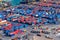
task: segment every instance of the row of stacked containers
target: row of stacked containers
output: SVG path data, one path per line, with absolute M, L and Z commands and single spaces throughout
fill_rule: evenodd
M 45 14 L 46 13 L 46 11 L 41 11 L 39 10 L 39 11 L 37 11 L 38 9 L 36 10 L 36 8 L 34 8 L 34 10 L 33 9 L 32 10 L 29 8 L 23 10 L 23 9 L 19 9 L 19 10 L 18 9 L 14 10 L 15 12 L 14 13 L 16 13 L 17 12 L 18 14 L 20 14 L 20 15 L 25 15 L 22 18 L 23 19 L 23 22 L 26 21 L 26 17 L 29 18 L 29 20 L 27 20 L 28 21 L 30 20 L 29 15 L 31 18 L 34 18 L 33 20 L 36 20 L 36 24 L 38 19 L 43 18 L 44 19 L 44 16 L 48 16 L 48 13 L 47 14 Z M 53 14 L 51 14 L 53 16 L 53 14 L 55 15 L 54 17 L 57 16 L 54 13 Z M 55 11 L 55 10 L 52 10 L 52 8 L 51 9 L 52 11 Z M 26 14 L 24 10 L 26 10 Z M 49 8 L 49 11 L 51 12 Z M 52 20 L 53 20 L 53 17 L 52 17 Z M 38 17 L 38 19 L 36 19 Z M 51 17 L 50 15 L 49 16 Z M 27 16 L 25 17 L 25 16 Z M 36 17 L 36 16 L 38 16 Z M 20 21 L 22 21 L 20 20 Z M 23 18 L 24 17 L 24 18 Z M 21 18 L 20 18 L 21 19 Z M 10 19 L 11 20 L 11 19 Z M 42 20 L 42 19 L 41 19 Z M 31 20 L 32 21 L 32 20 Z M 42 21 L 41 21 L 42 22 Z M 26 22 L 25 23 L 26 23 Z M 34 23 L 34 22 L 33 23 Z
M 32 7 L 28 8 L 30 7 L 25 6 L 25 8 L 20 6 L 21 7 L 14 8 L 16 9 L 12 11 L 14 14 L 17 13 L 21 15 L 31 15 L 35 17 L 38 16 L 39 18 L 43 18 L 41 17 L 45 18 L 42 16 L 46 16 L 50 15 L 48 16 L 53 18 L 54 16 L 54 18 L 58 18 L 56 16 L 56 12 L 55 8 L 49 7 L 44 7 L 46 6 L 40 7 L 42 6 L 37 6 L 36 8 L 36 6 Z M 40 5 L 42 3 L 38 4 Z M 51 14 L 49 14 L 49 13 L 50 13 Z M 53 16 L 53 17 L 52 17 L 52 16 Z
M 57 4 L 55 4 L 56 5 L 56 7 L 55 6 L 53 7 L 54 4 L 50 3 L 51 5 L 48 5 L 49 3 L 47 4 L 46 3 L 43 3 L 44 4 L 40 3 L 36 5 L 25 5 L 24 3 L 23 5 L 17 6 L 16 7 L 12 7 L 5 10 L 4 10 L 0 12 L 0 18 L 2 18 L 4 20 L 4 19 L 7 20 L 13 23 L 12 24 L 9 23 L 9 25 L 3 25 L 3 28 L 2 29 L 4 30 L 4 33 L 6 33 L 6 36 L 8 34 L 8 35 L 11 35 L 11 34 L 18 34 L 19 32 L 23 32 L 22 30 L 19 30 L 25 27 L 25 28 L 28 27 L 29 24 L 32 25 L 32 24 L 35 24 L 35 25 L 38 24 L 39 26 L 40 24 L 42 25 L 42 24 L 57 24 L 58 23 L 58 19 L 60 19 L 60 12 L 56 12 L 57 10 L 56 10 L 56 7 L 59 9 L 60 7 L 59 5 L 57 6 Z M 17 24 L 13 24 L 14 22 L 17 22 Z M 20 23 L 23 23 L 23 24 L 20 24 Z M 42 5 L 41 5 L 42 4 Z M 44 5 L 45 4 L 45 5 Z M 59 6 L 59 7 L 58 6 Z

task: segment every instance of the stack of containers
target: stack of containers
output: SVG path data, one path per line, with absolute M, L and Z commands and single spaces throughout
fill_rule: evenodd
M 32 17 L 33 16 L 33 17 L 37 17 L 40 18 L 41 17 L 42 18 L 43 17 L 44 18 L 45 17 L 46 20 L 51 20 L 51 23 L 53 23 L 54 20 L 53 19 L 55 19 L 56 16 L 56 14 L 55 14 L 56 12 L 55 12 L 55 9 L 51 7 L 48 10 L 47 7 L 45 8 L 45 7 L 39 8 L 39 6 L 35 7 L 34 9 L 30 9 L 34 7 L 31 7 L 31 8 L 24 6 L 24 7 L 18 7 L 13 10 L 12 10 L 14 14 L 17 14 L 17 13 L 23 17 L 26 16 L 28 17 L 29 14 Z M 22 20 L 26 18 L 23 18 L 19 20 Z M 13 16 L 12 17 L 10 17 L 12 20 Z M 46 17 L 50 19 L 46 19 Z M 17 18 L 17 21 L 19 17 Z M 6 18 L 9 19 L 9 18 Z M 34 10 L 34 9 L 36 9 Z M 43 9 L 41 10 L 41 9 Z M 55 21 L 56 22 L 56 20 Z M 37 9 L 36 8 L 37 8 Z M 52 10 L 52 11 L 51 11 Z M 14 12 L 15 11 L 15 12 Z M 35 12 L 34 12 L 35 11 Z M 10 12 L 11 13 L 11 12 Z M 37 20 L 36 20 L 37 21 Z M 21 21 L 22 22 L 22 21 Z M 49 21 L 50 22 L 50 21 Z
M 19 33 L 21 33 L 25 31 L 20 29 L 26 28 L 28 27 L 28 24 L 38 24 L 39 26 L 40 24 L 53 24 L 53 23 L 56 24 L 57 21 L 57 18 L 59 19 L 60 18 L 60 14 L 58 13 L 57 15 L 56 10 L 53 7 L 45 7 L 43 6 L 43 7 L 40 6 L 38 7 L 37 5 L 36 7 L 28 7 L 28 6 L 24 6 L 24 7 L 23 6 L 20 6 L 12 9 L 11 7 L 11 8 L 5 11 L 2 11 L 2 13 L 0 13 L 0 20 L 1 18 L 5 19 L 4 16 L 6 16 L 6 19 L 9 21 L 10 21 L 11 23 L 3 25 L 3 28 L 2 28 L 6 36 L 13 36 Z M 16 24 L 14 24 L 15 22 L 11 22 L 12 21 L 14 20 L 15 21 L 18 21 Z M 40 9 L 39 7 L 41 7 Z M 20 22 L 19 24 L 18 22 Z M 20 23 L 22 23 L 20 24 Z M 42 10 L 41 10 L 42 9 Z M 23 23 L 23 24 L 22 24 Z
M 11 23 L 3 25 L 3 30 L 5 35 L 8 36 L 13 36 L 19 33 L 20 33 L 24 32 L 25 31 L 20 29 L 27 28 L 29 26 L 26 24 L 19 24 L 17 23 L 13 24 L 15 23 L 12 24 Z

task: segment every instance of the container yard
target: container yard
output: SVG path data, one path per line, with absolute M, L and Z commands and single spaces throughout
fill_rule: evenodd
M 60 0 L 0 0 L 0 40 L 60 40 Z

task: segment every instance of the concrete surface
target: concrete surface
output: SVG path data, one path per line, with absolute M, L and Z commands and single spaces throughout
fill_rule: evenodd
M 42 36 L 42 37 L 35 36 L 34 35 L 33 40 L 52 40 L 54 39 L 49 39 Z

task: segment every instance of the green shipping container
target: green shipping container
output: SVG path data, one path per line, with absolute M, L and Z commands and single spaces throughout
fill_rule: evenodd
M 11 2 L 10 2 L 12 6 L 14 6 L 19 5 L 21 0 L 11 0 Z

